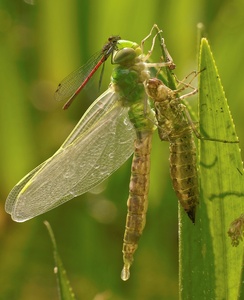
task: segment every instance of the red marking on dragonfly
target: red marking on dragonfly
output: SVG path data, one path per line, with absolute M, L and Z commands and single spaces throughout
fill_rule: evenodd
M 102 50 L 95 54 L 88 60 L 86 64 L 82 65 L 81 67 L 74 71 L 65 78 L 63 80 L 58 86 L 55 95 L 56 100 L 60 101 L 64 100 L 68 101 L 64 104 L 63 109 L 67 109 L 71 104 L 76 96 L 81 91 L 91 78 L 101 65 L 104 63 L 117 47 L 117 43 L 121 38 L 118 36 L 110 36 L 107 43 L 103 46 Z

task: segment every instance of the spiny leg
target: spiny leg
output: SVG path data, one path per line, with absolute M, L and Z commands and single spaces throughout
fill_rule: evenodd
M 198 71 L 193 71 L 189 74 L 182 80 L 178 80 L 175 75 L 175 77 L 177 82 L 181 85 L 183 85 L 182 88 L 176 89 L 178 90 L 173 90 L 175 94 L 177 94 L 188 88 L 194 89 L 193 90 L 193 91 L 176 98 L 179 101 L 181 101 L 198 93 L 198 89 L 192 86 L 191 85 L 192 81 L 203 71 L 206 69 L 204 69 L 197 72 Z M 187 119 L 190 126 L 191 126 L 194 133 L 197 138 L 201 140 L 211 141 L 225 143 L 239 143 L 239 140 L 234 141 L 222 140 L 224 139 L 211 138 L 203 137 L 198 131 L 193 121 L 187 108 L 183 103 L 182 106 L 183 110 L 184 108 L 184 113 Z M 188 78 L 192 75 L 193 73 L 194 75 L 190 81 L 188 83 L 184 82 Z
M 194 90 L 194 93 L 187 93 L 186 95 L 182 95 L 182 96 L 178 98 L 182 99 L 186 98 L 197 93 L 198 91 L 199 90 L 191 85 L 192 82 L 203 70 L 200 71 L 193 71 L 186 76 L 186 77 L 181 80 L 179 80 L 174 74 L 175 79 L 178 84 L 178 86 L 182 85 L 182 87 L 175 90 L 174 91 L 176 94 L 181 92 L 188 88 Z M 185 82 L 192 74 L 194 75 L 190 81 L 189 82 Z
M 174 64 L 173 59 L 169 53 L 169 52 L 164 41 L 164 39 L 165 38 L 161 37 L 161 33 L 159 33 L 160 39 L 160 43 L 162 50 L 163 53 L 165 57 L 165 62 L 169 63 L 170 65 L 168 66 L 170 70 L 171 70 L 175 69 L 176 65 Z
M 150 32 L 141 42 L 141 48 L 143 52 L 144 47 L 144 43 L 150 38 L 154 29 L 158 30 L 157 31 L 157 32 L 153 39 L 153 45 L 152 45 L 150 50 L 148 51 L 149 57 L 147 58 L 149 58 L 153 50 L 155 42 L 156 37 L 162 32 L 157 25 L 158 24 L 154 24 L 150 31 Z
M 141 47 L 143 52 L 144 42 L 145 44 L 146 40 L 150 38 L 154 29 L 158 30 L 157 31 L 153 38 L 151 47 L 150 49 L 143 59 L 145 61 L 147 61 L 150 57 L 154 49 L 155 45 L 156 38 L 159 36 L 160 38 L 160 44 L 165 55 L 166 56 L 165 61 L 166 62 L 156 63 L 148 64 L 148 67 L 157 67 L 159 68 L 168 66 L 170 69 L 174 69 L 175 67 L 175 65 L 172 58 L 169 53 L 166 47 L 164 40 L 161 36 L 162 30 L 160 30 L 156 24 L 154 24 L 149 34 L 141 41 Z

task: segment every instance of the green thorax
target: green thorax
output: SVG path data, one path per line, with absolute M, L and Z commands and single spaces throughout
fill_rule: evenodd
M 113 63 L 118 65 L 113 70 L 111 81 L 113 88 L 120 96 L 121 105 L 129 107 L 128 115 L 132 123 L 137 131 L 150 131 L 154 130 L 155 118 L 154 114 L 147 99 L 144 85 L 144 81 L 148 79 L 150 74 L 143 59 L 142 51 L 138 44 L 128 41 L 121 40 L 118 42 L 117 49 L 113 56 Z

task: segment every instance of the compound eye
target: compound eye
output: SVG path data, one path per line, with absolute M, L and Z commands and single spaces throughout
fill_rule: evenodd
M 113 62 L 116 64 L 120 64 L 123 63 L 128 62 L 136 58 L 137 55 L 134 49 L 130 48 L 124 48 L 116 52 L 113 58 Z

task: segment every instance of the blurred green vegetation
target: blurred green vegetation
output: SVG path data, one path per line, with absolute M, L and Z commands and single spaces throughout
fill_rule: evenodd
M 178 1 L 108 1 L 104 2 L 96 0 L 36 1 L 35 6 L 25 3 L 31 1 L 14 1 L 0 0 L 0 96 L 1 102 L 0 117 L 1 163 L 0 198 L 0 236 L 1 240 L 0 259 L 0 299 L 35 299 L 57 299 L 56 281 L 53 272 L 53 261 L 51 245 L 45 228 L 42 222 L 46 219 L 50 222 L 54 230 L 59 250 L 77 299 L 93 299 L 97 294 L 108 292 L 111 299 L 178 299 L 178 287 L 177 200 L 172 189 L 169 176 L 168 145 L 160 142 L 156 134 L 153 142 L 151 180 L 147 224 L 132 266 L 130 281 L 121 282 L 122 255 L 121 250 L 125 220 L 130 172 L 130 160 L 104 183 L 96 193 L 88 193 L 46 214 L 22 224 L 14 223 L 4 211 L 5 200 L 11 188 L 29 171 L 52 154 L 59 147 L 86 109 L 99 94 L 98 75 L 81 94 L 69 111 L 61 111 L 62 103 L 54 103 L 53 94 L 58 83 L 70 72 L 81 65 L 95 52 L 100 49 L 110 35 L 118 34 L 124 39 L 128 39 L 139 43 L 149 32 L 153 24 L 157 23 L 163 30 L 168 49 L 177 66 L 176 73 L 180 79 L 197 67 L 197 36 L 196 23 L 204 22 L 206 34 L 210 42 L 236 126 L 242 149 L 244 145 L 243 120 L 244 70 L 243 72 L 244 24 L 243 0 L 226 1 L 192 0 Z M 108 85 L 112 67 L 107 61 L 101 91 L 104 91 Z

